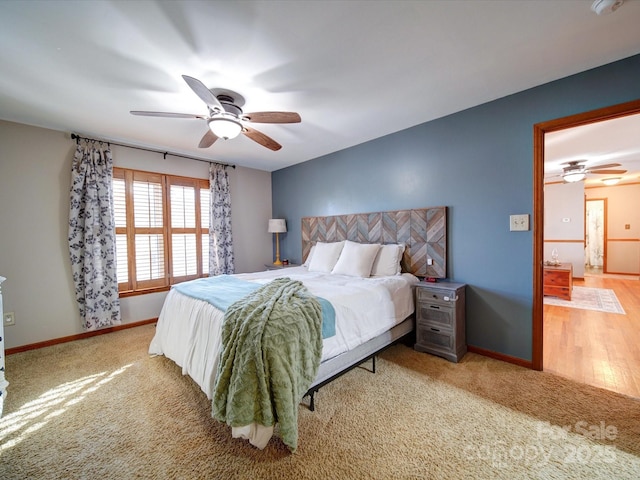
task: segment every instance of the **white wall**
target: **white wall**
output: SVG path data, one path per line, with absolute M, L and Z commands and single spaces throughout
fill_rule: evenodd
M 578 182 L 574 183 L 562 183 L 545 185 L 544 190 L 544 260 L 551 260 L 551 252 L 554 248 L 558 250 L 560 262 L 573 264 L 573 277 L 584 278 L 584 182 Z
M 82 332 L 69 265 L 67 234 L 71 164 L 75 146 L 68 133 L 34 127 L 0 120 L 0 275 L 8 277 L 3 286 L 4 310 L 15 312 L 16 325 L 5 328 L 5 349 L 72 335 Z M 271 215 L 271 173 L 239 167 L 230 170 L 235 261 L 237 273 L 264 269 L 264 263 L 272 260 L 272 237 L 267 232 L 267 222 Z M 208 178 L 208 163 L 153 153 L 112 146 L 115 166 L 202 178 Z M 166 292 L 125 298 L 121 300 L 123 324 L 158 317 Z
M 640 274 L 640 184 L 615 185 L 586 189 L 587 199 L 607 199 L 607 207 L 606 216 L 607 224 L 606 237 L 607 241 L 606 250 L 606 271 L 611 273 Z M 629 225 L 629 229 L 625 229 L 626 225 Z

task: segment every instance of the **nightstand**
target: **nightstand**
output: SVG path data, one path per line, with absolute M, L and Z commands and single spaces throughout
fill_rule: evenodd
M 416 308 L 416 339 L 415 350 L 440 356 L 456 363 L 464 356 L 467 351 L 465 328 L 465 284 L 449 282 L 435 283 L 428 283 L 422 282 L 416 286 L 415 292 Z
M 571 299 L 573 284 L 572 277 L 573 279 L 572 264 L 570 263 L 562 263 L 556 266 L 550 265 L 544 265 L 543 270 L 543 295 L 557 296 L 558 297 L 570 301 Z
M 280 265 L 268 264 L 264 264 L 264 265 L 267 269 L 268 270 L 276 270 L 283 269 L 291 267 L 297 267 L 301 265 L 296 264 Z

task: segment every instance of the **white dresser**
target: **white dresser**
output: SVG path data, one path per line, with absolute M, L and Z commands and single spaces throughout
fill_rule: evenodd
M 0 277 L 0 417 L 2 416 L 4 400 L 6 396 L 6 394 L 8 383 L 5 378 L 5 369 L 4 346 L 4 319 L 1 284 L 7 279 L 1 276 Z

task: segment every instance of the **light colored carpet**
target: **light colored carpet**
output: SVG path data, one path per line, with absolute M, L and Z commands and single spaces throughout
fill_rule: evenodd
M 588 287 L 574 286 L 571 297 L 571 301 L 564 300 L 556 297 L 548 296 L 544 296 L 544 303 L 546 304 L 581 309 L 600 311 L 609 313 L 626 314 L 615 294 L 614 290 Z
M 202 392 L 174 363 L 163 357 L 150 358 L 146 352 L 154 327 L 150 325 L 9 356 L 6 370 L 10 385 L 4 415 L 0 422 L 0 479 L 13 479 L 333 479 L 524 479 L 528 478 L 573 479 L 637 479 L 640 475 L 640 401 L 542 372 L 537 372 L 469 353 L 459 365 L 398 345 L 384 352 L 377 365 L 377 374 L 359 367 L 319 391 L 316 412 L 300 407 L 298 451 L 292 455 L 276 435 L 262 452 L 241 440 L 231 438 L 230 429 L 210 418 L 211 405 Z

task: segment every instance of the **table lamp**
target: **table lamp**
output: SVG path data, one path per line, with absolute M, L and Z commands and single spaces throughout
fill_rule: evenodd
M 272 263 L 281 267 L 282 263 L 280 259 L 279 240 L 279 233 L 283 233 L 287 232 L 285 219 L 270 219 L 268 226 L 268 233 L 276 233 L 276 260 Z

